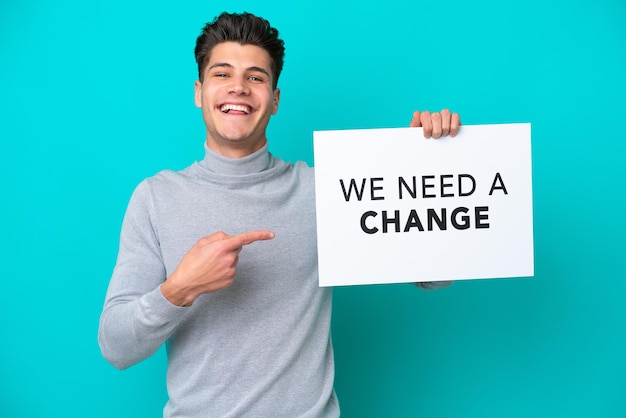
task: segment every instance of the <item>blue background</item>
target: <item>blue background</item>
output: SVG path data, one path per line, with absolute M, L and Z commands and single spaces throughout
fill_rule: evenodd
M 230 2 L 227 11 L 251 11 L 269 19 L 286 41 L 287 51 L 280 110 L 269 126 L 270 150 L 285 159 L 312 161 L 312 130 L 408 126 L 412 110 L 450 108 L 460 113 L 464 124 L 532 122 L 536 278 L 460 282 L 445 290 L 426 292 L 402 285 L 348 287 L 335 289 L 333 333 L 337 365 L 336 388 L 345 417 L 626 417 L 626 348 L 624 183 L 626 63 L 626 7 L 622 1 L 450 1 L 341 2 L 322 0 L 307 2 Z M 192 50 L 201 26 L 223 10 L 222 2 L 38 1 L 4 1 L 0 7 L 0 177 L 2 281 L 0 291 L 0 417 L 158 417 L 166 400 L 164 351 L 123 373 L 103 361 L 96 342 L 98 319 L 117 251 L 120 225 L 129 196 L 138 182 L 162 169 L 180 169 L 203 156 L 204 125 L 193 103 L 193 83 L 197 74 Z

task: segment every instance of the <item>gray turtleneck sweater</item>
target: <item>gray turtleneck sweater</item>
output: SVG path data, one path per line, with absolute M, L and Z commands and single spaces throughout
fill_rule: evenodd
M 267 146 L 243 159 L 227 159 L 207 149 L 205 159 L 179 172 L 165 171 L 142 182 L 132 195 L 122 226 L 119 254 L 108 290 L 99 328 L 99 343 L 104 356 L 119 369 L 126 368 L 150 356 L 165 342 L 168 354 L 167 384 L 169 400 L 163 411 L 166 417 L 337 417 L 340 409 L 333 392 L 334 366 L 330 335 L 331 289 L 318 287 L 315 215 L 314 174 L 304 163 L 289 164 L 268 154 Z M 235 283 L 226 289 L 199 297 L 190 308 L 171 305 L 161 293 L 160 286 L 175 269 L 186 252 L 202 237 L 218 231 L 235 234 L 258 229 L 273 230 L 276 235 L 273 240 L 252 243 L 241 250 Z

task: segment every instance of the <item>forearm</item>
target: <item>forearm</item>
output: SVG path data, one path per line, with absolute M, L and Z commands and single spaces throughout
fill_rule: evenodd
M 103 356 L 114 366 L 119 369 L 125 369 L 149 357 L 156 352 L 159 348 L 172 334 L 180 322 L 187 314 L 188 308 L 171 305 L 163 296 L 159 287 L 135 300 L 124 301 L 112 299 L 107 301 L 100 319 L 100 325 L 98 333 L 98 340 Z

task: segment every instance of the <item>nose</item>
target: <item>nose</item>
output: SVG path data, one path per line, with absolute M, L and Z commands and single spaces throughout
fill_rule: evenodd
M 242 76 L 235 76 L 231 78 L 231 82 L 229 86 L 229 92 L 238 95 L 245 95 L 249 94 L 250 90 L 246 78 Z

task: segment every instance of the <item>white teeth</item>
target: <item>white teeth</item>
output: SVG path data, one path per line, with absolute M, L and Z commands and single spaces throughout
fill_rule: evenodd
M 244 114 L 249 114 L 250 112 L 249 107 L 243 105 L 225 104 L 223 105 L 222 105 L 220 109 L 221 111 L 226 113 L 231 110 L 240 111 L 246 113 Z

